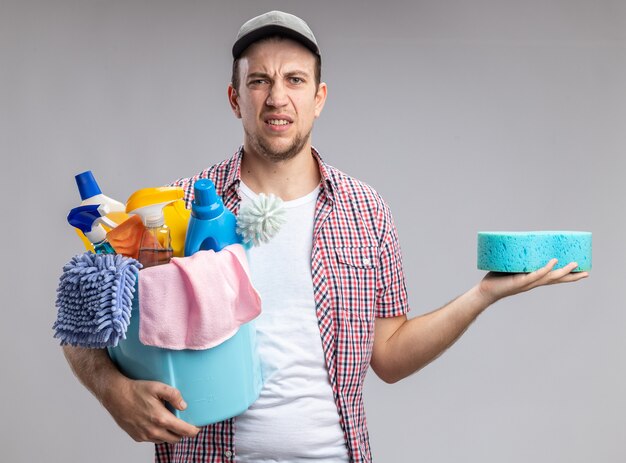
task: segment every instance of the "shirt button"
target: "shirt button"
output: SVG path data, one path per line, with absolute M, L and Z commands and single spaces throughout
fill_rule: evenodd
M 233 454 L 233 452 L 229 450 L 227 450 L 226 452 L 225 450 L 224 456 L 228 459 L 232 458 Z
M 371 264 L 371 260 L 368 258 L 364 258 L 363 260 L 363 264 L 367 266 L 369 266 Z

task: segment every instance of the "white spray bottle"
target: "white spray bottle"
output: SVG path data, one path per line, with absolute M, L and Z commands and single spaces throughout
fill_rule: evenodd
M 127 218 L 125 211 L 125 205 L 120 202 L 109 197 L 103 194 L 93 175 L 92 171 L 88 170 L 75 176 L 76 183 L 81 197 L 81 206 L 90 205 L 98 205 L 105 204 L 108 208 L 107 217 L 103 217 L 102 223 L 112 229 Z

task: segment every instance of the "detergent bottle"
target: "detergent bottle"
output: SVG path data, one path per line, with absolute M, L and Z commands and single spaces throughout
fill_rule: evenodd
M 209 179 L 201 179 L 194 183 L 194 195 L 185 243 L 184 255 L 189 256 L 200 250 L 210 250 L 219 251 L 230 244 L 241 243 L 241 238 L 236 232 L 236 216 L 224 206 L 221 198 L 216 192 L 213 182 Z
M 162 264 L 168 263 L 173 256 L 173 249 L 171 243 L 171 236 L 169 228 L 165 223 L 163 207 L 184 197 L 183 188 L 173 187 L 159 187 L 157 188 L 146 188 L 133 193 L 127 202 L 126 211 L 131 214 L 138 214 L 141 218 L 145 229 L 142 236 L 139 247 L 138 259 L 144 268 Z
M 68 215 L 67 220 L 71 225 L 81 231 L 93 246 L 96 254 L 115 254 L 115 251 L 106 238 L 106 231 L 101 224 L 106 218 L 105 216 L 110 212 L 109 208 L 106 204 L 96 205 L 98 204 L 81 206 L 72 209 Z

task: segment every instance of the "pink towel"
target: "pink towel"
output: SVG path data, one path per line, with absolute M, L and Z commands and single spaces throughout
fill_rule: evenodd
M 237 244 L 228 246 L 219 252 L 209 251 L 200 251 L 189 257 L 172 259 L 170 263 L 140 270 L 139 277 L 140 340 L 142 344 L 171 349 L 206 349 L 216 346 L 234 335 L 242 324 L 250 321 L 261 313 L 261 298 L 251 282 L 244 248 Z

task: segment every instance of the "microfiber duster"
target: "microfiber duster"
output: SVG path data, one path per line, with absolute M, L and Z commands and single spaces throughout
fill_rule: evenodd
M 544 266 L 553 258 L 557 258 L 558 262 L 554 269 L 561 268 L 572 262 L 577 262 L 579 266 L 572 271 L 577 272 L 590 270 L 592 262 L 592 236 L 591 232 L 569 231 L 534 231 L 530 232 L 478 232 L 477 265 L 479 269 L 499 272 L 522 273 L 534 271 Z
M 63 268 L 58 287 L 56 305 L 58 313 L 53 328 L 55 332 L 54 337 L 60 339 L 62 345 L 68 345 L 91 348 L 115 347 L 120 338 L 124 338 L 130 319 L 133 298 L 139 269 L 141 265 L 137 260 L 120 255 L 84 253 L 73 257 Z

